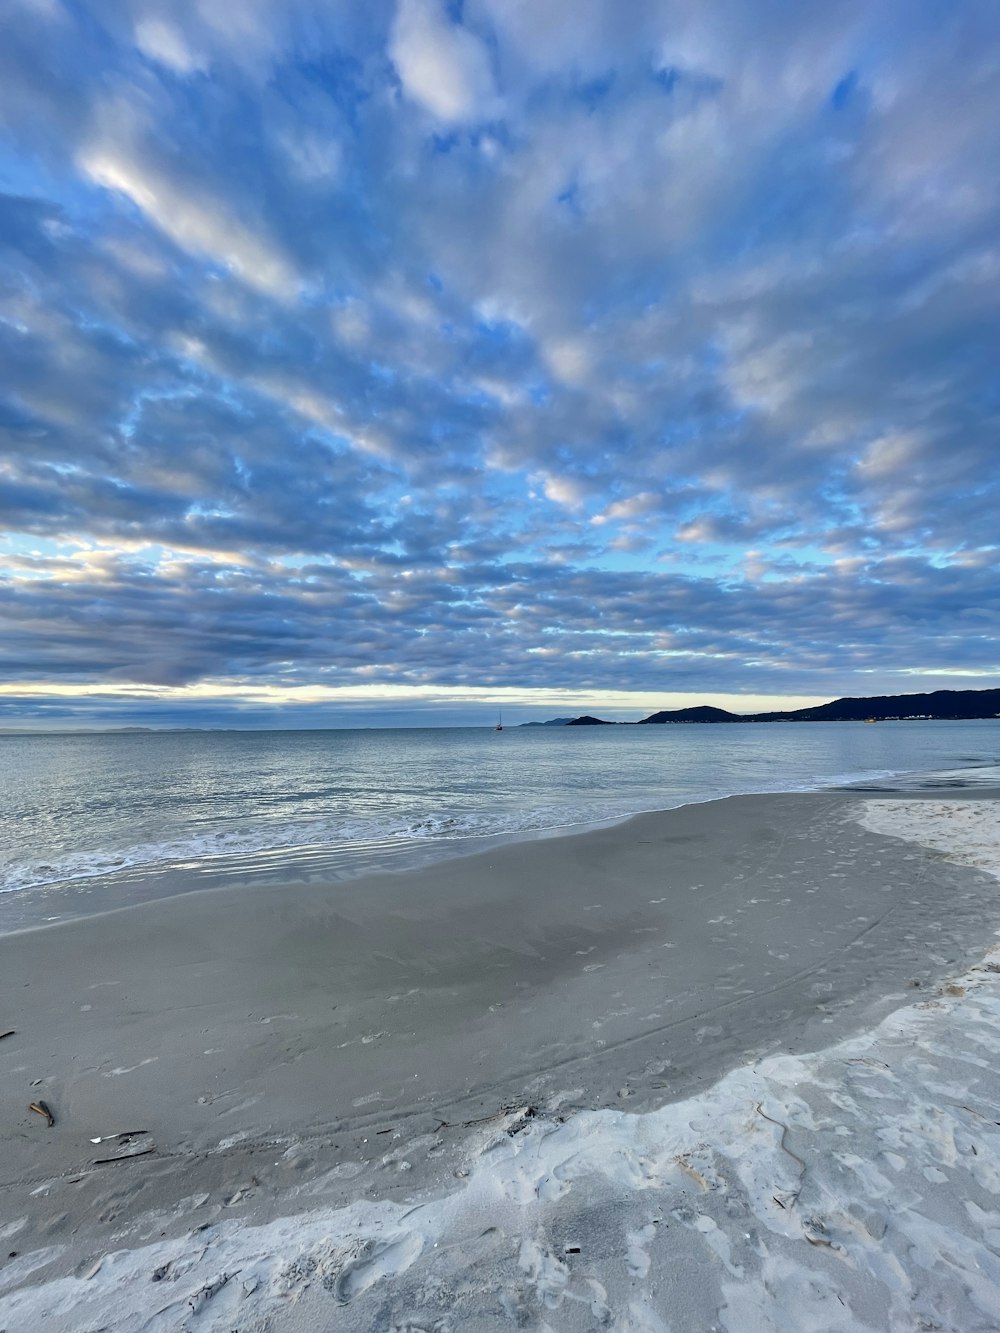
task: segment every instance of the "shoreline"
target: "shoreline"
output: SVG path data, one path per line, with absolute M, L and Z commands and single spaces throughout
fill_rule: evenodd
M 48 1279 L 128 1236 L 139 1242 L 146 1217 L 177 1244 L 202 1208 L 212 1225 L 262 1225 L 311 1200 L 331 1209 L 367 1193 L 384 1204 L 442 1188 L 468 1160 L 468 1130 L 528 1143 L 533 1125 L 590 1116 L 663 1114 L 754 1063 L 797 1058 L 870 1030 L 982 953 L 984 912 L 1000 925 L 995 879 L 857 823 L 871 792 L 737 797 L 634 818 L 602 830 L 524 843 L 436 864 L 414 874 L 338 884 L 251 891 L 248 913 L 233 912 L 233 891 L 217 889 L 0 938 L 0 997 L 16 1034 L 1 1045 L 0 1113 L 13 1132 L 0 1147 L 0 1213 L 24 1224 L 6 1239 L 22 1261 L 60 1247 L 23 1280 Z M 88 1138 L 124 1127 L 147 1128 L 157 1150 L 142 1161 L 94 1169 Z M 896 802 L 996 800 L 978 791 L 907 793 Z M 51 1102 L 58 1124 L 48 1132 L 23 1107 L 39 1095 Z M 22 1281 L 0 1264 L 0 1305 Z
M 310 862 L 317 848 L 309 843 L 264 849 L 264 856 L 282 854 L 278 869 L 252 864 L 224 866 L 235 857 L 234 852 L 196 858 L 194 867 L 169 862 L 131 867 L 123 872 L 87 874 L 23 887 L 0 889 L 0 938 L 144 907 L 178 897 L 225 892 L 252 894 L 262 891 L 293 890 L 302 887 L 359 886 L 386 876 L 412 876 L 454 861 L 474 859 L 508 847 L 575 838 L 610 829 L 626 828 L 632 821 L 739 799 L 813 795 L 931 799 L 945 790 L 956 799 L 981 799 L 1000 789 L 992 783 L 979 784 L 968 778 L 944 786 L 928 777 L 925 786 L 909 787 L 898 780 L 920 777 L 919 771 L 901 770 L 889 775 L 798 787 L 689 796 L 675 805 L 652 807 L 606 817 L 485 834 L 467 834 L 456 837 L 401 840 L 397 846 L 384 844 L 366 860 L 364 853 L 322 848 L 328 860 L 320 869 L 301 867 Z M 65 909 L 54 915 L 40 915 L 52 904 Z M 95 907 L 85 901 L 92 893 L 100 900 Z M 346 870 L 333 868 L 338 857 Z M 975 766 L 963 772 L 977 773 Z
M 141 749 L 125 763 L 116 746 L 98 747 L 93 755 L 41 745 L 25 753 L 24 799 L 15 800 L 0 878 L 0 934 L 226 884 L 234 887 L 357 880 L 384 871 L 399 873 L 517 841 L 570 836 L 646 813 L 735 796 L 837 791 L 874 787 L 904 790 L 922 775 L 931 782 L 1000 780 L 1000 771 L 980 725 L 947 723 L 939 736 L 912 731 L 891 746 L 871 739 L 877 728 L 858 727 L 847 742 L 830 744 L 821 726 L 795 741 L 723 743 L 712 739 L 649 745 L 566 747 L 553 735 L 508 745 L 412 741 L 390 751 L 357 741 L 337 746 L 248 744 L 186 747 L 166 744 Z M 378 763 L 397 763 L 411 752 L 422 766 L 419 787 L 390 797 L 379 795 Z M 73 780 L 50 810 L 46 792 L 70 755 L 79 773 L 92 773 L 92 781 Z M 135 822 L 124 821 L 119 767 L 123 764 L 134 780 Z M 193 758 L 213 766 L 213 789 L 208 797 L 190 782 Z M 260 764 L 259 781 L 241 782 L 239 775 L 246 761 Z M 152 783 L 149 772 L 162 769 L 162 781 Z

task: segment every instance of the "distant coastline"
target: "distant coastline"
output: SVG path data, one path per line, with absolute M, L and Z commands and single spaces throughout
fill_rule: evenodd
M 544 722 L 528 722 L 522 726 L 600 726 L 666 724 L 734 724 L 783 721 L 796 722 L 831 721 L 875 722 L 913 720 L 980 720 L 1000 717 L 1000 689 L 960 691 L 942 690 L 929 693 L 854 698 L 844 697 L 818 706 L 795 710 L 737 714 L 707 704 L 672 710 L 662 710 L 633 722 L 613 722 L 588 714 L 569 719 L 559 718 Z

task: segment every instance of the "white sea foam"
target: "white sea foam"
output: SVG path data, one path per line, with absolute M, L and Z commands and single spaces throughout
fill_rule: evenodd
M 199 1329 L 311 1327 L 352 1330 L 373 1326 L 368 1293 L 378 1291 L 380 1327 L 462 1328 L 462 1308 L 506 1311 L 511 1325 L 557 1330 L 566 1318 L 588 1310 L 594 1326 L 635 1333 L 713 1326 L 731 1333 L 893 1333 L 932 1328 L 944 1333 L 981 1333 L 995 1329 L 1000 1302 L 1000 1127 L 1000 948 L 989 957 L 933 997 L 894 1013 L 872 1031 L 813 1055 L 773 1057 L 732 1072 L 698 1095 L 650 1113 L 583 1112 L 563 1122 L 512 1115 L 468 1143 L 468 1176 L 459 1190 L 414 1204 L 359 1201 L 343 1209 L 302 1211 L 257 1227 L 230 1221 L 188 1237 L 106 1254 L 82 1276 L 29 1284 L 41 1256 L 7 1266 L 0 1282 L 0 1323 L 9 1333 L 111 1326 L 123 1332 L 183 1327 L 195 1315 Z M 955 859 L 996 873 L 1000 862 L 999 804 L 869 802 L 863 816 L 872 828 L 912 835 Z M 600 1242 L 593 1251 L 552 1240 L 558 1216 L 600 1219 Z M 149 1277 L 153 1271 L 170 1277 L 157 1288 L 157 1314 L 151 1314 Z M 457 1280 L 474 1263 L 475 1279 Z
M 108 850 L 82 850 L 39 862 L 15 862 L 0 868 L 0 893 L 116 875 L 139 870 L 151 873 L 197 866 L 218 866 L 224 862 L 310 851 L 371 852 L 379 847 L 393 848 L 402 843 L 449 842 L 546 831 L 626 817 L 631 811 L 610 813 L 605 806 L 592 805 L 571 810 L 546 808 L 506 812 L 475 812 L 431 815 L 421 818 L 393 816 L 359 819 L 341 818 L 300 823 L 263 823 L 254 828 L 224 829 L 196 836 L 127 845 Z

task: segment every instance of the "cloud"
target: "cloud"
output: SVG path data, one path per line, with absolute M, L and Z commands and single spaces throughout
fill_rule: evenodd
M 488 117 L 498 111 L 496 96 L 488 53 L 480 40 L 461 25 L 451 21 L 437 0 L 399 0 L 389 44 L 389 52 L 407 95 L 441 121 L 459 123 Z
M 264 562 L 241 570 L 192 558 L 159 562 L 150 554 L 128 560 L 113 551 L 97 550 L 71 557 L 21 560 L 2 598 L 7 634 L 0 655 L 3 676 L 16 679 L 26 642 L 51 679 L 125 681 L 177 687 L 207 678 L 265 682 L 289 658 L 298 662 L 299 676 L 285 685 L 357 687 L 370 679 L 371 663 L 393 661 L 392 681 L 400 685 L 502 688 L 513 677 L 527 689 L 549 686 L 553 659 L 559 664 L 561 688 L 609 687 L 623 653 L 629 658 L 629 689 L 697 691 L 710 668 L 714 689 L 744 690 L 750 660 L 761 691 L 778 692 L 789 685 L 788 641 L 806 651 L 818 693 L 848 692 L 852 671 L 885 670 L 885 658 L 941 673 L 954 641 L 962 644 L 967 670 L 985 682 L 995 665 L 996 614 L 982 611 L 995 573 L 940 572 L 929 581 L 919 562 L 888 562 L 860 585 L 848 570 L 749 588 L 712 588 L 704 581 L 671 575 L 636 575 L 520 567 L 483 566 L 474 600 L 457 572 L 434 566 L 399 585 L 398 572 L 380 561 L 360 573 L 323 562 L 293 567 Z M 949 633 L 929 643 L 924 632 L 928 616 L 947 610 Z M 788 637 L 775 641 L 778 624 Z
M 124 136 L 124 140 L 99 133 L 81 149 L 78 159 L 80 170 L 94 183 L 107 190 L 125 195 L 154 225 L 184 250 L 220 263 L 255 289 L 285 301 L 293 299 L 299 282 L 293 268 L 277 246 L 256 234 L 198 183 L 180 179 L 159 166 Z M 129 107 L 103 108 L 101 118 L 106 121 L 121 120 L 128 126 L 131 115 Z
M 177 73 L 186 75 L 205 71 L 207 64 L 205 58 L 192 50 L 179 29 L 173 24 L 161 18 L 147 17 L 137 23 L 135 31 L 136 45 L 142 53 L 151 59 L 160 62 Z
M 545 496 L 556 504 L 573 508 L 578 508 L 583 505 L 587 498 L 587 489 L 581 481 L 566 477 L 547 476 L 543 478 L 543 488 Z
M 569 386 L 583 385 L 592 369 L 592 362 L 585 343 L 579 338 L 564 338 L 553 341 L 545 349 L 544 354 L 546 363 L 556 378 Z
M 279 676 L 303 686 L 364 680 L 438 688 L 608 688 L 627 676 L 637 687 L 867 693 L 914 671 L 995 671 L 997 618 L 995 330 L 998 322 L 1000 95 L 989 71 L 1000 37 L 995 7 L 972 0 L 942 24 L 932 2 L 749 8 L 735 0 L 577 4 L 470 1 L 459 7 L 414 0 L 360 7 L 249 3 L 237 13 L 195 3 L 109 7 L 103 26 L 19 8 L 0 53 L 0 119 L 9 138 L 9 192 L 0 199 L 0 447 L 6 642 L 0 669 L 9 681 L 154 682 L 158 689 Z

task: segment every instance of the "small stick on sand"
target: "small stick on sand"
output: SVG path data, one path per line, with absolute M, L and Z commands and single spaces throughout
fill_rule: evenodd
M 28 1109 L 32 1112 L 36 1113 L 46 1118 L 48 1127 L 54 1126 L 55 1122 L 55 1117 L 46 1102 L 39 1100 L 30 1104 Z
M 16 1030 L 12 1029 L 0 1033 L 0 1041 L 15 1034 Z
M 988 1123 L 1000 1126 L 1000 1121 L 993 1120 L 971 1107 L 965 1104 L 953 1104 Z
M 802 1183 L 808 1168 L 806 1162 L 788 1147 L 785 1140 L 790 1128 L 782 1122 L 773 1118 L 763 1111 L 761 1103 L 757 1103 L 755 1109 L 760 1116 L 782 1130 L 779 1142 L 780 1148 L 798 1164 L 801 1169 L 802 1176 L 800 1180 L 799 1189 L 794 1192 L 791 1200 L 792 1206 L 796 1203 L 801 1193 Z

